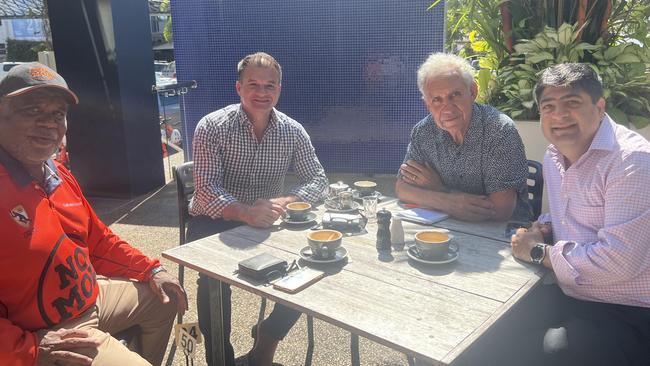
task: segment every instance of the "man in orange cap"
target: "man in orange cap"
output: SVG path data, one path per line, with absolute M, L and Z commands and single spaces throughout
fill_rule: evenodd
M 50 159 L 66 133 L 66 115 L 69 105 L 78 103 L 78 99 L 61 76 L 46 66 L 35 62 L 15 66 L 0 82 L 0 219 L 2 242 L 0 249 L 0 365 L 159 365 L 162 361 L 176 312 L 184 312 L 187 306 L 185 293 L 176 278 L 166 272 L 158 260 L 149 258 L 114 234 L 96 215 L 84 196 L 76 180 L 66 168 Z M 138 325 L 141 330 L 142 357 L 130 351 L 110 335 Z

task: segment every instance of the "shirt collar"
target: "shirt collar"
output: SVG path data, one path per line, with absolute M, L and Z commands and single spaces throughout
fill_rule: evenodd
M 48 194 L 48 195 L 52 193 L 61 183 L 61 179 L 58 173 L 58 170 L 52 159 L 45 162 L 45 170 L 44 189 Z
M 22 187 L 26 186 L 35 180 L 27 171 L 21 163 L 6 152 L 4 149 L 0 148 L 0 164 L 5 167 L 13 181 L 18 185 Z M 45 171 L 44 190 L 49 194 L 61 184 L 61 178 L 59 177 L 58 170 L 51 158 L 45 162 Z
M 610 151 L 614 150 L 616 143 L 616 139 L 614 131 L 614 123 L 606 113 L 596 133 L 588 150 L 603 150 Z
M 482 116 L 482 111 L 477 103 L 474 103 L 472 107 L 472 115 L 470 121 L 470 125 L 465 135 L 463 144 L 467 143 L 471 143 L 480 139 L 481 135 L 482 123 L 486 122 L 482 120 L 483 114 Z
M 238 110 L 239 119 L 240 123 L 249 127 L 252 127 L 252 123 L 245 112 L 240 102 L 239 107 L 239 112 Z M 269 123 L 267 127 L 267 130 L 276 128 L 278 124 L 279 119 L 275 108 L 273 108 L 270 115 Z

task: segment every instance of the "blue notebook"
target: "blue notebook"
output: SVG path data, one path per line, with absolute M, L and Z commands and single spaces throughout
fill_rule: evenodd
M 415 208 L 397 212 L 395 216 L 404 220 L 410 221 L 422 224 L 429 225 L 443 220 L 448 218 L 450 216 L 448 214 L 438 211 L 428 209 L 420 208 Z

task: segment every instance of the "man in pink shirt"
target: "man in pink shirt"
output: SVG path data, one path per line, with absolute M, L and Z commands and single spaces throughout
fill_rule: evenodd
M 650 182 L 650 144 L 645 138 L 614 122 L 605 112 L 605 102 L 600 78 L 589 65 L 573 63 L 553 66 L 544 71 L 535 89 L 543 133 L 550 143 L 544 161 L 544 173 L 550 205 L 550 214 L 545 214 L 529 229 L 519 229 L 512 239 L 513 255 L 520 260 L 544 266 L 554 274 L 557 284 L 541 286 L 515 310 L 509 321 L 507 335 L 486 350 L 489 361 L 482 364 L 551 365 L 647 365 L 650 361 L 650 195 L 647 190 Z

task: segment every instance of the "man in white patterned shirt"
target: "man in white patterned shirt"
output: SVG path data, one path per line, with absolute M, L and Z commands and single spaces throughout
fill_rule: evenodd
M 544 177 L 548 188 L 550 214 L 542 215 L 530 230 L 520 229 L 512 238 L 513 255 L 519 259 L 545 266 L 555 274 L 557 285 L 542 285 L 517 310 L 527 315 L 518 323 L 523 325 L 488 353 L 508 360 L 495 360 L 484 364 L 550 365 L 647 365 L 650 361 L 650 196 L 646 190 L 650 179 L 650 144 L 645 138 L 614 122 L 605 112 L 605 102 L 600 78 L 588 64 L 558 64 L 544 71 L 535 89 L 543 133 L 550 142 L 544 161 Z
M 194 216 L 188 224 L 188 240 L 195 240 L 245 224 L 256 227 L 269 227 L 284 213 L 286 204 L 297 201 L 316 202 L 324 198 L 328 181 L 307 133 L 299 123 L 274 108 L 280 96 L 282 72 L 279 64 L 272 56 L 261 52 L 247 56 L 238 63 L 236 89 L 242 103 L 228 106 L 205 116 L 196 127 L 193 144 L 195 194 L 190 204 L 190 214 Z M 255 365 L 271 365 L 277 345 L 299 318 L 300 313 L 277 303 L 272 313 L 253 333 L 256 340 L 253 349 L 239 360 Z M 207 363 L 212 366 L 210 344 L 210 311 L 206 278 L 200 276 L 197 302 L 200 327 L 205 337 Z M 229 285 L 222 285 L 226 359 L 228 365 L 235 365 L 234 352 L 230 340 L 231 291 Z M 286 194 L 282 193 L 286 174 L 292 165 L 301 183 Z

